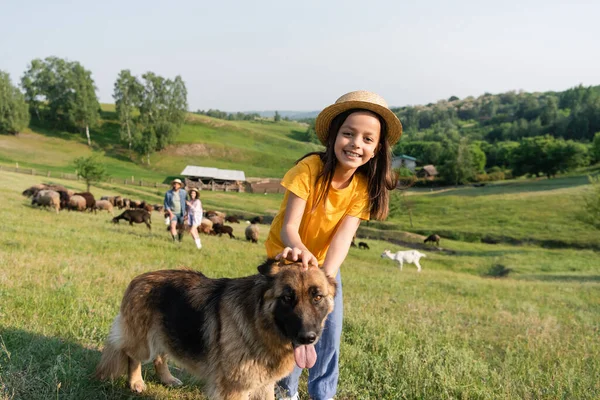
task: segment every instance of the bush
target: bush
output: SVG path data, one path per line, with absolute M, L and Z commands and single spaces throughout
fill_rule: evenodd
M 512 272 L 512 269 L 508 268 L 501 264 L 493 264 L 487 271 L 483 273 L 483 276 L 487 277 L 502 278 L 508 276 L 509 273 Z
M 493 172 L 488 174 L 488 175 L 490 181 L 494 181 L 505 180 L 506 178 L 505 174 L 503 171 L 499 171 L 497 172 Z
M 476 174 L 475 179 L 476 182 L 486 182 L 490 180 L 489 175 L 485 173 L 481 174 Z

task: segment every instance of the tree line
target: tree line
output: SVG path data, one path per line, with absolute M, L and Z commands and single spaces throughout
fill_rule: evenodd
M 513 91 L 495 95 L 487 93 L 476 98 L 468 97 L 462 100 L 455 96 L 445 100 L 423 106 L 393 108 L 403 124 L 405 134 L 393 151 L 397 154 L 407 154 L 417 158 L 422 165 L 433 164 L 437 166 L 442 180 L 451 183 L 461 183 L 488 178 L 490 174 L 519 176 L 525 175 L 553 177 L 557 174 L 600 161 L 600 86 L 584 87 L 580 85 L 562 92 L 526 93 Z
M 216 109 L 211 109 L 207 110 L 197 110 L 194 114 L 204 115 L 215 118 L 226 120 L 241 121 L 245 121 L 259 119 L 261 118 L 260 114 L 256 113 L 244 113 L 242 112 L 230 113 Z
M 92 146 L 90 130 L 97 126 L 100 120 L 101 111 L 91 71 L 87 70 L 78 61 L 70 61 L 56 57 L 48 57 L 44 59 L 33 59 L 19 82 L 22 90 L 12 83 L 8 74 L 0 70 L 0 133 L 16 134 L 32 123 L 36 125 L 74 132 L 85 132 L 88 144 Z M 187 109 L 187 89 L 180 75 L 171 80 L 150 72 L 145 73 L 140 78 L 133 76 L 129 70 L 121 70 L 115 83 L 113 95 L 120 127 L 120 139 L 129 149 L 144 157 L 150 164 L 150 155 L 172 143 L 184 122 Z

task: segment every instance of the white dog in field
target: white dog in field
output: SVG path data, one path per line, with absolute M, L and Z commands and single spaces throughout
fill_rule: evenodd
M 405 262 L 410 264 L 411 263 L 415 264 L 418 268 L 418 272 L 421 272 L 421 266 L 419 261 L 422 257 L 426 257 L 426 255 L 416 250 L 400 251 L 393 253 L 389 250 L 385 250 L 381 255 L 382 258 L 389 258 L 398 262 L 400 270 L 402 271 L 403 265 Z

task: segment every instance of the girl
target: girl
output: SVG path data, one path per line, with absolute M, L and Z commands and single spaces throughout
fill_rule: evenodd
M 198 228 L 202 221 L 203 215 L 202 203 L 199 199 L 199 190 L 196 188 L 191 188 L 189 191 L 190 201 L 186 201 L 187 206 L 188 218 L 188 222 L 191 228 L 190 232 L 195 242 L 198 249 L 202 248 L 201 242 L 199 237 Z
M 340 267 L 345 258 L 361 220 L 386 218 L 388 213 L 389 191 L 395 188 L 396 184 L 391 168 L 391 148 L 399 139 L 402 133 L 402 125 L 383 98 L 371 92 L 357 91 L 343 95 L 332 105 L 324 109 L 316 119 L 315 130 L 322 144 L 326 146 L 325 151 L 307 154 L 285 175 L 281 183 L 287 189 L 279 211 L 272 224 L 268 238 L 265 244 L 268 257 L 302 262 L 303 268 L 308 268 L 309 264 L 322 266 L 327 275 L 335 277 L 338 283 L 334 310 L 328 317 L 322 336 L 315 346 L 317 357 L 315 365 L 309 370 L 308 390 L 312 400 L 333 399 L 337 389 L 339 351 L 343 311 Z M 296 367 L 292 374 L 279 382 L 278 399 L 298 399 L 298 380 L 302 370 Z

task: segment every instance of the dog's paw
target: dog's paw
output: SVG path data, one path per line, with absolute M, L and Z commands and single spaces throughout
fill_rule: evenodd
M 167 386 L 174 387 L 178 387 L 182 385 L 183 384 L 181 380 L 172 376 L 168 379 L 165 379 L 162 383 Z
M 137 393 L 141 393 L 146 390 L 146 385 L 143 380 L 138 380 L 129 384 L 132 391 Z

